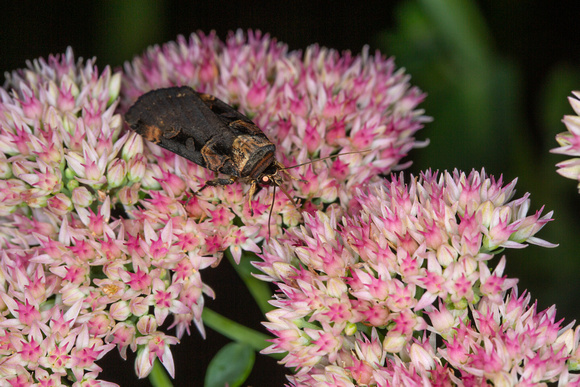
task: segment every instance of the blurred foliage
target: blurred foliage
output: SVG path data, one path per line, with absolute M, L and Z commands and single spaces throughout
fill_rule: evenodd
M 540 96 L 533 99 L 537 116 L 526 116 L 524 106 L 524 88 L 521 71 L 524 64 L 502 56 L 494 46 L 493 36 L 475 2 L 464 0 L 419 0 L 402 2 L 396 11 L 396 24 L 393 30 L 386 31 L 377 38 L 382 51 L 397 58 L 397 65 L 406 67 L 414 82 L 429 94 L 423 106 L 434 119 L 419 136 L 426 136 L 431 142 L 427 148 L 414 151 L 411 156 L 414 163 L 412 171 L 416 174 L 425 169 L 461 169 L 466 171 L 483 168 L 498 178 L 501 173 L 507 182 L 518 177 L 518 196 L 530 191 L 532 203 L 530 213 L 545 205 L 544 213 L 554 209 L 554 221 L 545 226 L 538 236 L 561 246 L 554 249 L 547 249 L 535 246 L 507 253 L 508 262 L 506 274 L 520 279 L 519 291 L 530 290 L 542 310 L 556 303 L 559 317 L 569 321 L 580 318 L 580 310 L 572 297 L 580 291 L 580 282 L 574 280 L 580 272 L 577 236 L 580 230 L 580 224 L 577 216 L 580 199 L 574 182 L 563 178 L 556 173 L 554 164 L 566 157 L 550 154 L 549 149 L 556 147 L 555 134 L 567 130 L 561 121 L 563 115 L 573 113 L 566 98 L 571 91 L 580 87 L 580 74 L 578 70 L 565 65 L 558 65 L 551 70 Z M 540 119 L 540 132 L 537 136 L 529 127 L 533 119 Z
M 251 347 L 244 344 L 236 343 L 232 342 L 223 347 L 212 359 L 206 373 L 204 387 L 214 387 L 229 386 L 234 387 L 241 386 L 247 378 L 251 372 L 255 361 L 255 352 Z
M 114 65 L 122 63 L 133 55 L 141 52 L 151 45 L 164 43 L 163 31 L 167 29 L 167 9 L 168 5 L 165 1 L 155 0 L 125 0 L 123 1 L 111 1 L 103 2 L 97 7 L 98 19 L 102 21 L 98 25 L 98 32 L 96 36 L 96 49 L 104 54 L 99 57 L 100 62 Z
M 518 128 L 518 93 L 520 89 L 517 71 L 512 64 L 496 55 L 491 45 L 491 36 L 485 27 L 483 19 L 471 2 L 461 0 L 423 1 L 404 2 L 396 12 L 398 24 L 394 32 L 384 32 L 379 41 L 383 51 L 397 58 L 397 64 L 406 68 L 413 78 L 413 83 L 418 85 L 429 95 L 423 105 L 429 115 L 434 118 L 434 122 L 429 124 L 423 134 L 432 140 L 429 147 L 413 154 L 413 161 L 422 168 L 445 169 L 459 168 L 465 170 L 484 167 L 490 173 L 502 173 L 506 166 L 514 163 L 515 154 L 510 150 L 521 134 L 521 121 Z M 470 19 L 470 24 L 461 23 Z

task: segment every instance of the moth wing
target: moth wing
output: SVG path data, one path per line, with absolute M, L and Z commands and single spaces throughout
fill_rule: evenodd
M 185 158 L 199 165 L 214 171 L 236 176 L 240 175 L 230 159 L 232 151 L 232 145 L 236 135 L 232 129 L 202 101 L 198 93 L 189 87 L 173 87 L 154 90 L 142 95 L 126 114 L 125 119 L 131 128 L 148 140 Z M 213 144 L 210 150 L 205 146 L 209 143 Z
M 220 118 L 236 135 L 243 134 L 259 137 L 270 141 L 260 128 L 246 116 L 241 113 L 229 105 L 214 96 L 207 94 L 203 94 L 199 93 L 200 98 L 208 108 Z
M 150 141 L 158 143 L 160 137 L 175 138 L 181 136 L 192 137 L 197 144 L 204 144 L 218 132 L 229 131 L 226 125 L 203 102 L 195 91 L 189 87 L 173 87 L 171 88 L 159 89 L 148 92 L 140 97 L 125 115 L 125 119 L 131 127 Z M 157 128 L 157 130 L 149 129 L 150 127 Z

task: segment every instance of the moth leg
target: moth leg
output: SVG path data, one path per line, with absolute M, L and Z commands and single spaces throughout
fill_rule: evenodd
M 303 179 L 297 178 L 293 176 L 288 172 L 284 166 L 277 161 L 275 162 L 278 170 L 279 171 L 283 173 L 291 179 L 294 180 L 299 181 L 303 183 L 307 183 L 307 181 Z
M 195 193 L 196 195 L 209 186 L 223 186 L 233 184 L 236 180 L 236 178 L 232 177 L 228 178 L 217 178 L 212 180 L 206 181 L 206 183 Z
M 248 203 L 251 216 L 253 216 L 254 215 L 251 201 L 256 191 L 258 186 L 256 180 L 252 180 L 251 183 L 251 185 L 248 194 Z
M 304 183 L 306 183 L 309 182 L 303 179 L 297 178 L 291 175 L 286 171 L 283 171 L 285 174 L 293 180 L 294 180 Z
M 291 179 L 297 181 L 299 181 L 303 183 L 307 183 L 307 181 L 303 179 L 297 178 L 293 176 L 288 172 L 285 170 L 281 170 L 283 173 Z

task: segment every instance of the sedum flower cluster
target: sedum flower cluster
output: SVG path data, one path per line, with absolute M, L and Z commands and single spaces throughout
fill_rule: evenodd
M 9 73 L 0 94 L 0 382 L 12 385 L 95 385 L 101 368 L 95 362 L 116 347 L 124 359 L 128 349 L 137 352 L 135 368 L 139 378 L 148 375 L 156 358 L 174 375 L 171 348 L 194 322 L 203 336 L 204 295 L 214 297 L 213 291 L 202 280 L 200 270 L 217 265 L 227 248 L 238 262 L 243 251 L 260 252 L 258 245 L 268 234 L 268 211 L 272 193 L 265 188 L 252 198 L 254 213 L 250 214 L 244 194 L 248 187 L 240 182 L 226 187 L 210 187 L 198 195 L 194 194 L 214 173 L 149 143 L 127 129 L 121 115 L 145 90 L 185 84 L 215 95 L 251 117 L 278 147 L 277 160 L 288 166 L 341 152 L 372 150 L 290 170 L 291 174 L 308 182 L 288 181 L 288 188 L 304 214 L 333 210 L 351 201 L 355 189 L 394 169 L 411 148 L 418 145 L 412 136 L 427 119 L 417 107 L 424 95 L 408 84 L 408 76 L 395 69 L 393 61 L 367 51 L 358 56 L 314 46 L 303 52 L 289 52 L 286 46 L 251 30 L 247 35 L 239 32 L 221 41 L 214 35 L 196 34 L 150 50 L 125 66 L 124 74 L 109 69 L 99 72 L 93 60 L 75 60 L 72 51 L 27 63 L 26 68 Z M 294 202 L 279 194 L 275 196 L 273 236 L 304 221 Z M 175 337 L 159 329 L 164 324 L 176 329 Z
M 429 171 L 405 184 L 402 174 L 358 192 L 346 214 L 341 217 L 320 212 L 306 217 L 304 226 L 289 230 L 281 239 L 269 241 L 264 250 L 263 261 L 255 264 L 263 273 L 261 279 L 275 282 L 279 291 L 265 325 L 276 337 L 264 353 L 287 353 L 282 363 L 298 371 L 288 378 L 294 386 L 438 386 L 461 385 L 528 386 L 551 382 L 567 385 L 579 385 L 580 376 L 568 372 L 579 368 L 580 352 L 578 345 L 580 331 L 555 320 L 555 308 L 537 312 L 528 295 L 517 295 L 516 280 L 504 276 L 505 257 L 493 258 L 505 248 L 521 248 L 530 243 L 548 247 L 552 245 L 534 236 L 550 219 L 552 212 L 541 217 L 541 210 L 528 216 L 530 202 L 527 194 L 520 198 L 514 198 L 515 181 L 506 185 L 482 172 L 437 174 Z
M 557 164 L 558 169 L 557 172 L 566 178 L 573 179 L 578 181 L 578 188 L 580 192 L 580 92 L 573 92 L 574 97 L 569 97 L 569 101 L 576 115 L 570 115 L 564 116 L 563 121 L 569 131 L 561 133 L 556 136 L 556 139 L 560 146 L 560 147 L 551 150 L 552 153 L 565 154 L 563 155 L 573 156 L 573 158 Z
M 138 352 L 135 369 L 140 376 L 147 375 L 157 357 L 173 375 L 173 361 L 169 346 L 178 342 L 176 337 L 166 335 L 158 329 L 171 313 L 178 337 L 188 330 L 192 320 L 200 327 L 204 293 L 214 296 L 201 279 L 198 271 L 216 262 L 218 258 L 195 240 L 204 228 L 186 216 L 186 210 L 172 199 L 173 195 L 184 190 L 184 183 L 158 166 L 150 166 L 143 152 L 143 142 L 140 137 L 124 130 L 122 117 L 116 111 L 122 76 L 106 68 L 100 75 L 93 61 L 75 60 L 70 48 L 66 54 L 33 61 L 26 68 L 7 74 L 7 84 L 0 92 L 0 156 L 2 168 L 0 183 L 1 246 L 0 269 L 0 379 L 12 385 L 35 383 L 42 386 L 66 384 L 91 385 L 101 370 L 95 362 L 116 346 L 124 359 L 128 348 Z
M 423 146 L 412 137 L 428 119 L 417 106 L 425 96 L 408 83 L 409 77 L 378 53 L 354 55 L 316 46 L 295 52 L 261 32 L 236 32 L 222 41 L 213 34 L 197 34 L 151 49 L 124 66 L 124 72 L 98 71 L 93 60 L 76 60 L 71 52 L 29 62 L 26 68 L 6 74 L 7 82 L 0 91 L 0 384 L 46 386 L 112 384 L 100 380 L 97 361 L 116 347 L 124 359 L 128 349 L 137 353 L 135 368 L 139 378 L 147 375 L 158 358 L 172 376 L 175 371 L 170 348 L 195 324 L 202 336 L 204 297 L 216 295 L 202 280 L 201 270 L 218 265 L 226 249 L 238 263 L 244 251 L 262 254 L 260 279 L 276 283 L 279 290 L 265 324 L 275 337 L 265 353 L 287 353 L 282 363 L 296 371 L 288 378 L 294 386 L 483 385 L 508 386 L 557 382 L 561 385 L 578 385 L 580 331 L 555 320 L 555 308 L 538 312 L 529 295 L 517 293 L 516 280 L 504 276 L 505 257 L 496 257 L 506 248 L 521 248 L 529 244 L 553 246 L 535 236 L 553 215 L 529 214 L 529 194 L 515 199 L 515 181 L 506 185 L 482 172 L 425 173 L 406 182 L 402 174 L 383 181 L 382 176 L 407 166 L 400 161 L 412 147 Z M 195 194 L 214 173 L 146 141 L 128 129 L 121 116 L 140 95 L 154 88 L 186 85 L 224 100 L 252 119 L 277 147 L 277 160 L 287 167 L 342 153 L 359 152 L 287 170 L 294 178 L 283 183 L 294 200 L 264 188 L 251 199 L 254 212 L 250 214 L 244 181 L 223 187 L 211 187 Z M 570 133 L 559 135 L 560 152 L 574 155 L 576 117 L 565 117 Z M 576 160 L 560 164 L 562 175 L 577 178 Z M 272 238 L 268 239 L 270 202 L 273 206 Z M 164 332 L 162 324 L 176 330 L 174 336 Z M 578 99 L 570 99 L 578 114 Z
M 308 47 L 305 52 L 289 51 L 287 46 L 257 32 L 237 31 L 222 42 L 213 34 L 192 34 L 188 40 L 180 36 L 175 42 L 153 47 L 125 67 L 124 103 L 127 107 L 140 95 L 152 89 L 186 84 L 198 91 L 214 95 L 250 117 L 277 147 L 277 160 L 287 167 L 341 153 L 371 150 L 365 153 L 347 155 L 297 168 L 288 170 L 297 180 L 288 179 L 286 187 L 293 197 L 301 200 L 301 210 L 309 213 L 327 209 L 330 203 L 348 204 L 355 187 L 380 179 L 378 174 L 385 174 L 402 167 L 400 161 L 412 147 L 421 146 L 412 136 L 428 119 L 417 107 L 424 97 L 418 89 L 409 85 L 409 76 L 395 68 L 393 60 L 382 57 L 378 52 L 372 56 L 366 48 L 357 56 L 317 46 Z M 274 223 L 271 235 L 278 235 L 283 227 L 294 227 L 302 221 L 292 202 L 279 192 L 273 208 Z M 257 221 L 242 216 L 243 224 L 266 224 L 271 192 L 266 189 L 258 193 L 252 206 L 264 215 Z M 201 187 L 205 181 L 214 177 L 213 172 L 191 164 L 188 177 L 195 188 Z M 216 203 L 227 203 L 222 187 L 204 189 L 202 199 Z M 162 156 L 169 153 L 149 143 L 152 152 Z M 262 226 L 259 236 L 266 237 L 269 229 Z M 236 184 L 234 189 L 247 191 L 247 187 Z

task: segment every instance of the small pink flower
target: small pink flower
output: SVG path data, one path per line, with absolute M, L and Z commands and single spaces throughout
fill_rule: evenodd
M 145 290 L 150 286 L 152 279 L 150 275 L 146 272 L 139 269 L 134 273 L 127 272 L 130 279 L 127 283 L 133 290 L 137 291 L 141 291 Z
M 107 337 L 107 341 L 113 344 L 116 344 L 123 359 L 126 359 L 126 353 L 129 346 L 134 352 L 136 349 L 136 345 L 135 340 L 136 334 L 136 330 L 134 325 L 125 323 L 118 323 L 111 331 Z
M 37 363 L 40 357 L 44 355 L 44 353 L 41 347 L 38 343 L 32 340 L 28 343 L 22 343 L 22 347 L 19 350 L 22 360 L 27 363 L 27 367 L 35 368 L 35 363 Z
M 264 102 L 266 98 L 266 94 L 268 89 L 268 84 L 264 82 L 260 82 L 258 83 L 254 83 L 250 88 L 247 93 L 246 97 L 246 101 L 249 107 L 253 110 L 259 108 Z
M 110 329 L 110 326 L 112 322 L 106 314 L 100 313 L 96 313 L 98 314 L 94 314 L 87 324 L 90 336 L 101 337 L 108 333 Z
M 149 374 L 153 366 L 153 362 L 157 357 L 166 369 L 171 377 L 174 377 L 175 373 L 173 358 L 168 346 L 178 343 L 177 339 L 158 332 L 157 334 L 139 337 L 136 341 L 138 345 L 144 345 L 144 347 L 138 351 L 136 362 L 136 372 L 139 377 L 143 377 Z
M 109 344 L 103 344 L 96 340 L 92 345 L 83 347 L 77 347 L 71 351 L 71 357 L 70 361 L 72 370 L 77 380 L 82 380 L 85 370 L 90 371 L 99 371 L 100 369 L 94 362 L 99 359 L 114 346 Z
M 84 240 L 75 240 L 75 245 L 68 247 L 72 254 L 84 261 L 89 261 L 95 258 L 96 254 L 94 248 L 88 241 Z
M 72 201 L 69 197 L 64 194 L 60 193 L 53 197 L 48 200 L 48 208 L 55 214 L 61 216 L 66 215 L 73 208 Z

